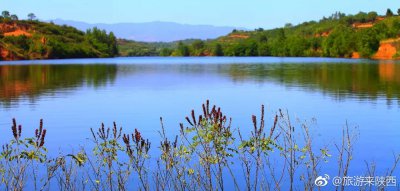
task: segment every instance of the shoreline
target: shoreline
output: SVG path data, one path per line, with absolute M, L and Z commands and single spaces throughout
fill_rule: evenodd
M 233 59 L 263 59 L 267 58 L 276 59 L 333 59 L 344 59 L 348 61 L 350 60 L 354 60 L 354 61 L 358 60 L 381 61 L 399 61 L 400 59 L 400 58 L 386 59 L 388 58 L 359 58 L 337 57 L 292 57 L 286 56 L 288 57 L 268 56 L 121 56 L 117 57 L 109 57 L 101 58 L 97 57 L 89 58 L 71 58 L 49 59 L 35 59 L 21 60 L 17 59 L 13 60 L 0 60 L 0 63 L 24 62 L 38 62 L 45 61 L 43 62 L 56 61 L 65 61 L 84 60 L 88 60 L 99 59 L 104 60 L 127 59 L 141 59 L 154 58 L 177 59 L 214 59 L 214 58 L 218 59 L 222 58 Z

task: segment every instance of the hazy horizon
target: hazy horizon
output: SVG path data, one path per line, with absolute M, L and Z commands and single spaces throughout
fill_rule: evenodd
M 343 0 L 335 0 L 323 1 L 311 0 L 304 2 L 293 0 L 272 1 L 270 2 L 262 0 L 249 0 L 245 2 L 221 0 L 217 2 L 210 0 L 197 1 L 173 0 L 169 1 L 151 0 L 144 1 L 140 0 L 129 1 L 125 0 L 110 2 L 103 0 L 85 0 L 81 1 L 73 0 L 45 1 L 19 0 L 10 1 L 0 0 L 3 10 L 7 10 L 18 15 L 21 19 L 26 17 L 28 13 L 33 12 L 41 20 L 53 20 L 59 18 L 65 20 L 69 20 L 90 23 L 102 23 L 106 24 L 125 23 L 167 22 L 194 25 L 231 26 L 252 29 L 261 27 L 267 29 L 281 27 L 287 23 L 298 24 L 305 21 L 318 20 L 324 16 L 328 16 L 337 11 L 349 14 L 355 14 L 361 11 L 365 12 L 376 11 L 380 14 L 384 14 L 387 8 L 391 8 L 395 13 L 400 6 L 400 3 L 389 0 L 372 0 L 368 2 L 360 0 L 349 1 Z
M 209 39 L 214 39 L 221 36 L 225 35 L 235 29 L 242 30 L 249 30 L 245 28 L 235 27 L 230 27 L 226 26 L 224 27 L 208 25 L 191 25 L 183 24 L 172 22 L 158 22 L 136 23 L 118 23 L 114 24 L 94 23 L 93 24 L 84 22 L 68 20 L 58 19 L 50 20 L 54 23 L 60 25 L 67 25 L 72 26 L 82 31 L 96 27 L 111 32 L 111 31 L 119 38 L 138 41 L 147 42 L 171 42 L 180 40 L 191 39 L 200 39 L 204 40 Z
M 252 28 L 248 28 L 240 26 L 219 25 L 205 24 L 199 24 L 183 23 L 172 21 L 168 21 L 158 20 L 143 22 L 117 22 L 113 23 L 103 22 L 88 22 L 84 21 L 67 19 L 60 18 L 56 18 L 54 19 L 46 19 L 48 20 L 38 19 L 41 21 L 45 22 L 49 22 L 58 20 L 75 22 L 79 22 L 88 24 L 92 25 L 101 24 L 109 25 L 122 24 L 137 24 L 156 23 L 171 23 L 183 25 L 202 26 L 222 27 L 235 27 L 239 29 L 245 29 L 252 30 Z

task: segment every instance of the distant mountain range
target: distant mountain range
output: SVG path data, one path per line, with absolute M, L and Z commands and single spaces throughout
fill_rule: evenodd
M 119 38 L 138 41 L 149 42 L 170 42 L 179 40 L 190 39 L 211 39 L 228 34 L 234 29 L 244 30 L 244 28 L 233 27 L 227 26 L 226 27 L 207 25 L 196 25 L 182 24 L 171 22 L 160 22 L 134 23 L 127 23 L 105 24 L 103 23 L 91 24 L 83 22 L 66 20 L 58 19 L 50 20 L 56 24 L 72 26 L 84 31 L 90 28 L 97 27 L 105 30 L 109 32 L 111 31 Z

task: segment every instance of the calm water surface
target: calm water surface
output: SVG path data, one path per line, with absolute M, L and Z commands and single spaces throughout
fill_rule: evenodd
M 259 115 L 260 105 L 265 103 L 270 123 L 274 114 L 279 108 L 287 109 L 292 117 L 307 121 L 316 117 L 317 123 L 312 130 L 317 144 L 331 144 L 340 140 L 341 130 L 346 121 L 352 126 L 358 126 L 359 138 L 356 144 L 353 166 L 351 174 L 360 175 L 364 173 L 365 166 L 364 160 L 376 162 L 378 171 L 390 167 L 393 159 L 392 152 L 400 153 L 400 62 L 317 58 L 115 58 L 113 59 L 88 59 L 6 62 L 0 62 L 0 144 L 4 143 L 12 137 L 10 127 L 13 116 L 24 128 L 24 134 L 33 135 L 33 131 L 38 125 L 39 119 L 43 118 L 45 126 L 48 130 L 47 144 L 52 154 L 57 154 L 60 149 L 65 151 L 86 143 L 90 133 L 89 128 L 98 128 L 102 122 L 110 126 L 114 120 L 128 132 L 136 128 L 140 129 L 145 137 L 149 137 L 154 143 L 153 149 L 157 150 L 159 124 L 159 117 L 163 116 L 168 135 L 178 134 L 179 125 L 193 108 L 200 111 L 201 103 L 208 99 L 214 104 L 220 105 L 227 115 L 233 117 L 233 126 L 245 131 L 251 129 L 251 114 Z M 336 165 L 335 158 L 331 162 Z

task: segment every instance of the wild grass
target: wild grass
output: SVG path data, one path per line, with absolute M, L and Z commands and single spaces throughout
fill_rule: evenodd
M 47 132 L 41 119 L 33 137 L 24 138 L 22 133 L 23 129 L 13 118 L 11 130 L 12 139 L 2 147 L 0 158 L 0 189 L 17 191 L 22 190 L 119 190 L 187 190 L 191 191 L 204 190 L 322 190 L 314 183 L 318 176 L 322 175 L 321 169 L 329 165 L 337 167 L 337 176 L 342 177 L 348 176 L 351 169 L 355 142 L 358 136 L 357 131 L 346 123 L 342 130 L 341 141 L 327 145 L 316 144 L 314 136 L 314 120 L 304 121 L 291 119 L 287 111 L 279 110 L 272 116 L 265 116 L 264 106 L 262 106 L 259 116 L 251 116 L 252 123 L 248 132 L 244 129 L 250 127 L 232 128 L 231 119 L 224 114 L 221 108 L 210 105 L 208 100 L 202 106 L 202 111 L 197 115 L 193 109 L 185 119 L 186 123 L 180 123 L 180 134 L 168 138 L 162 117 L 160 120 L 160 143 L 155 146 L 137 129 L 130 133 L 126 133 L 115 123 L 109 128 L 103 124 L 97 129 L 90 129 L 93 148 L 82 147 L 76 152 L 60 155 L 51 159 L 45 146 Z M 341 185 L 331 188 L 338 190 L 386 190 L 390 188 L 382 186 L 374 187 L 370 186 L 350 187 Z M 382 176 L 392 176 L 396 174 L 400 155 L 394 155 L 393 165 Z M 378 176 L 375 163 L 366 162 L 365 176 Z M 155 150 L 160 155 L 150 156 L 151 149 Z M 399 189 L 398 185 L 389 189 Z M 333 147 L 336 151 L 329 151 Z

